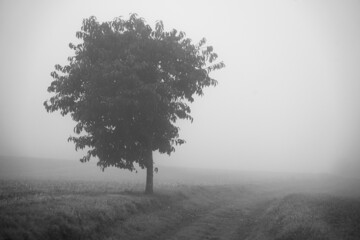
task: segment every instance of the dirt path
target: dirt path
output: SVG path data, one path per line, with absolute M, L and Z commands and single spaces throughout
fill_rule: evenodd
M 267 201 L 253 194 L 239 194 L 235 193 L 226 195 L 211 204 L 209 204 L 205 207 L 193 208 L 184 209 L 182 205 L 167 209 L 140 216 L 137 216 L 127 223 L 143 221 L 147 228 L 143 230 L 140 229 L 136 238 L 133 234 L 129 234 L 126 239 L 134 239 L 169 240 L 201 240 L 199 239 L 220 240 L 245 239 L 250 232 L 256 220 L 256 214 L 259 213 L 259 207 L 263 206 Z M 132 229 L 131 223 L 127 226 Z
M 191 239 L 209 239 L 214 240 L 227 239 L 229 240 L 238 238 L 238 229 L 242 222 L 246 216 L 246 212 L 238 206 L 234 205 L 231 205 L 218 208 L 208 212 L 201 216 L 189 225 L 181 228 L 174 235 L 168 239 L 174 240 Z
M 255 225 L 253 224 L 256 220 L 259 214 L 261 214 L 268 201 L 248 201 L 248 199 L 235 199 L 231 202 L 228 202 L 214 209 L 212 209 L 200 215 L 198 218 L 191 222 L 186 223 L 180 227 L 172 236 L 166 236 L 158 239 L 183 240 L 189 239 L 196 240 L 204 239 L 215 240 L 245 239 L 252 230 Z

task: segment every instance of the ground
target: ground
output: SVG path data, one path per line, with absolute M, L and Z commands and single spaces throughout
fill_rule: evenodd
M 143 195 L 141 186 L 102 181 L 30 180 L 12 180 L 1 180 L 0 187 L 0 239 L 153 239 L 157 240 L 204 239 L 249 239 L 261 240 L 266 239 L 360 239 L 360 198 L 342 193 L 310 191 L 306 191 L 298 184 L 291 187 L 287 185 L 263 183 L 201 185 L 177 184 L 162 184 L 156 188 L 156 192 L 153 196 Z
M 150 239 L 158 240 L 203 239 L 284 240 L 305 240 L 338 239 L 351 240 L 360 239 L 360 180 L 324 174 L 288 174 L 205 169 L 201 170 L 174 168 L 159 166 L 159 173 L 154 175 L 155 194 L 151 196 L 143 194 L 145 178 L 144 171 L 136 174 L 112 168 L 102 172 L 93 164 L 82 164 L 76 161 L 0 157 L 0 240 L 11 239 L 45 239 L 89 239 L 104 240 L 127 239 L 131 240 Z

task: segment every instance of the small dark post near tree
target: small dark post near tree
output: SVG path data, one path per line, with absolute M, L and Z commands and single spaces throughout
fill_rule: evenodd
M 89 161 L 91 157 L 98 157 L 98 164 L 103 170 L 107 167 L 113 166 L 133 171 L 135 163 L 147 170 L 146 187 L 145 192 L 149 194 L 153 193 L 153 151 L 170 154 L 175 150 L 174 146 L 183 144 L 184 140 L 179 138 L 178 129 L 175 125 L 176 119 L 186 119 L 193 120 L 190 114 L 190 108 L 187 103 L 194 101 L 194 94 L 203 95 L 203 88 L 212 85 L 216 85 L 217 81 L 208 76 L 211 71 L 224 67 L 223 62 L 214 62 L 218 57 L 211 46 L 205 46 L 205 38 L 195 45 L 182 33 L 175 30 L 165 32 L 161 21 L 157 22 L 154 30 L 135 14 L 131 14 L 128 20 L 117 18 L 109 22 L 99 23 L 94 16 L 84 20 L 81 29 L 76 35 L 82 42 L 77 45 L 70 43 L 69 47 L 75 51 L 75 55 L 68 58 L 68 65 L 64 66 L 57 65 L 51 75 L 54 79 L 47 91 L 55 94 L 43 104 L 49 113 L 59 110 L 63 116 L 70 113 L 73 120 L 77 122 L 74 131 L 79 137 L 71 137 L 67 140 L 75 142 L 76 149 L 89 148 L 88 152 L 80 161 L 84 162 Z

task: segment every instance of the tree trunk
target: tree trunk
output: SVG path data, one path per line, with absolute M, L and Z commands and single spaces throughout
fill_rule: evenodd
M 153 194 L 153 154 L 151 148 L 150 149 L 148 153 L 146 167 L 147 171 L 146 180 L 146 184 L 145 193 L 148 194 Z

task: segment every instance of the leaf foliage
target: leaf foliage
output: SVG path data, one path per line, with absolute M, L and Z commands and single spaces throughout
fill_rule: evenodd
M 90 148 L 81 160 L 83 162 L 89 161 L 91 157 L 99 157 L 98 165 L 103 169 L 110 166 L 134 170 L 134 163 L 138 163 L 144 169 L 147 150 L 170 154 L 175 150 L 175 145 L 182 145 L 185 141 L 179 137 L 179 129 L 175 124 L 178 119 L 186 119 L 192 121 L 190 103 L 194 101 L 194 95 L 203 95 L 203 88 L 209 86 L 215 86 L 218 82 L 209 76 L 210 72 L 224 67 L 223 62 L 217 62 L 217 55 L 211 46 L 205 46 L 206 42 L 204 38 L 196 45 L 182 32 L 174 29 L 168 32 L 164 30 L 163 22 L 158 21 L 153 29 L 141 18 L 134 13 L 126 20 L 120 17 L 116 18 L 112 21 L 100 23 L 94 16 L 84 20 L 81 29 L 75 36 L 82 42 L 76 45 L 70 42 L 69 47 L 74 51 L 74 55 L 68 58 L 68 64 L 64 66 L 55 65 L 55 70 L 51 74 L 53 80 L 47 91 L 53 93 L 52 97 L 43 103 L 48 112 L 60 111 L 62 115 L 70 114 L 73 120 L 77 122 L 74 131 L 78 136 L 72 136 L 68 140 L 74 142 L 76 149 Z

